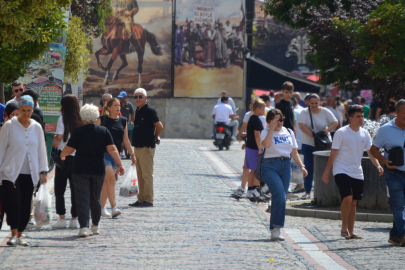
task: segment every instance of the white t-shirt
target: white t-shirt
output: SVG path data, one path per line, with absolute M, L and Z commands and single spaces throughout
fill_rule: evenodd
M 55 134 L 56 133 L 58 135 L 63 135 L 64 133 L 64 127 L 63 120 L 63 116 L 61 115 L 58 120 L 56 130 Z M 58 149 L 62 151 L 66 145 L 70 137 L 70 133 L 66 142 L 63 141 L 63 137 L 62 140 L 60 140 L 58 145 L 57 148 Z M 75 156 L 75 152 L 77 151 L 74 151 L 71 155 L 71 156 Z
M 18 106 L 19 103 L 16 99 L 16 97 L 12 98 L 14 99 L 9 100 L 6 104 L 6 106 L 11 103 L 13 103 Z
M 284 126 L 280 131 L 273 131 L 273 138 L 270 147 L 265 150 L 264 158 L 285 157 L 290 157 L 293 148 L 298 148 L 297 143 L 295 139 L 294 133 L 292 130 L 288 131 Z M 268 133 L 269 129 L 267 128 L 261 131 L 261 143 L 265 139 Z
M 212 114 L 215 115 L 215 122 L 222 122 L 226 124 L 227 125 L 229 125 L 230 121 L 230 116 L 235 114 L 233 112 L 233 111 L 230 105 L 224 103 L 220 103 L 222 104 L 215 106 Z
M 332 149 L 339 149 L 338 153 L 333 164 L 333 173 L 334 175 L 342 173 L 348 175 L 353 178 L 361 180 L 364 180 L 363 171 L 362 172 L 361 162 L 363 155 L 364 150 L 370 150 L 371 146 L 371 138 L 369 133 L 364 129 L 360 127 L 359 131 L 356 132 L 351 129 L 349 125 L 343 127 L 336 131 L 332 145 Z
M 324 107 L 326 108 L 332 112 L 337 120 L 342 124 L 342 122 L 340 122 L 340 118 L 341 114 L 336 110 L 332 107 L 328 106 Z M 332 131 L 330 132 L 334 132 L 337 130 L 335 129 Z
M 267 126 L 266 118 L 263 114 L 262 116 L 259 116 L 260 121 L 261 120 L 263 127 L 264 130 Z
M 314 128 L 315 133 L 319 132 L 323 130 L 327 127 L 334 123 L 338 122 L 338 121 L 335 117 L 332 112 L 331 112 L 327 109 L 322 107 L 320 112 L 317 114 L 312 113 Z M 308 108 L 304 108 L 301 112 L 301 113 L 298 119 L 298 123 L 304 123 L 306 127 L 308 127 L 312 132 L 311 121 L 310 116 Z M 311 146 L 315 146 L 314 143 L 314 138 L 307 135 L 303 132 L 302 135 L 302 141 L 301 139 L 302 144 L 310 145 Z M 330 133 L 329 136 L 330 138 Z
M 302 137 L 302 132 L 300 128 L 299 127 L 298 121 L 296 121 L 296 139 L 298 147 L 298 149 L 299 151 L 302 147 L 302 141 L 301 143 Z M 298 105 L 298 106 L 294 108 L 294 114 L 295 112 L 296 119 L 299 119 L 301 112 L 304 108 L 302 106 Z
M 248 122 L 250 118 L 253 114 L 253 112 L 249 111 L 247 112 L 246 112 L 243 118 L 243 123 L 248 123 Z

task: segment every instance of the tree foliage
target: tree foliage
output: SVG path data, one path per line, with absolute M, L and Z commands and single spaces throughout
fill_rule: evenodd
M 66 0 L 33 0 L 29 1 L 17 0 L 0 0 L 0 82 L 9 83 L 23 75 L 29 64 L 40 55 L 49 49 L 49 43 L 60 35 L 61 31 L 65 30 L 65 26 L 62 8 L 70 1 Z
M 91 39 L 87 37 L 85 32 L 83 31 L 81 18 L 77 16 L 73 16 L 70 20 L 69 23 L 67 41 L 66 59 L 65 62 L 65 74 L 64 83 L 70 83 L 72 84 L 77 83 L 80 77 L 84 78 L 88 72 L 90 60 L 90 52 L 89 48 L 91 45 Z

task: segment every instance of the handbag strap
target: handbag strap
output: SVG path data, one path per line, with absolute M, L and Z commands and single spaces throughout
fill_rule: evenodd
M 309 106 L 308 109 L 310 115 L 311 125 L 313 131 L 314 133 L 314 127 L 313 123 L 312 114 Z

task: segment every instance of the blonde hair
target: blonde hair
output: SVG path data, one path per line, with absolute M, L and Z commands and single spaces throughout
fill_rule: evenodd
M 106 115 L 109 116 L 110 114 L 109 109 L 108 111 L 108 107 L 111 107 L 113 103 L 114 102 L 116 101 L 120 103 L 120 101 L 116 98 L 112 98 L 108 100 L 104 106 L 102 110 L 102 115 Z
M 264 101 L 260 98 L 253 100 L 252 105 L 253 109 L 253 113 L 256 109 L 260 108 L 264 108 L 266 105 Z

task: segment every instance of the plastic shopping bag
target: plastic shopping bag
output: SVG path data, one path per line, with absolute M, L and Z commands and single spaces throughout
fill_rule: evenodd
M 50 195 L 46 182 L 45 184 L 41 184 L 36 196 L 35 201 L 34 216 L 36 223 L 38 227 L 50 224 L 50 222 L 52 219 L 52 213 L 51 209 L 52 203 L 52 198 L 51 193 Z
M 138 185 L 137 173 L 135 165 L 131 166 L 120 188 L 119 196 L 126 197 L 128 197 L 137 196 L 139 192 Z
M 300 167 L 297 165 L 293 159 L 291 159 L 291 170 L 292 168 L 291 181 L 293 183 L 300 184 L 304 183 L 304 179 L 303 174 Z M 303 163 L 304 157 L 303 155 L 300 155 L 301 160 Z

